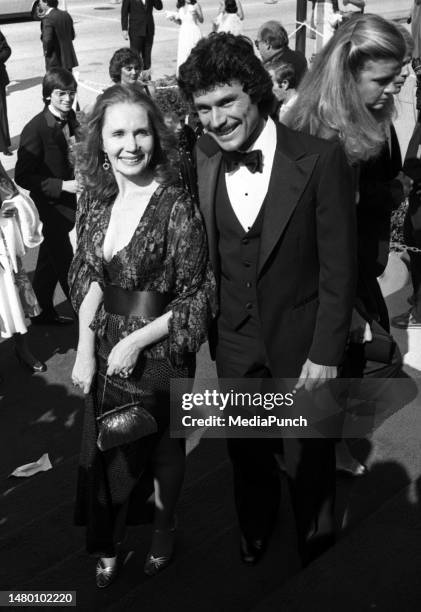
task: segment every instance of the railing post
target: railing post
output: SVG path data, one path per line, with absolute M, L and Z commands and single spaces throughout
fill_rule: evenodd
M 305 54 L 306 44 L 306 27 L 304 26 L 299 29 L 296 34 L 295 45 L 295 49 Z M 307 15 L 307 0 L 297 0 L 296 14 L 297 28 L 299 27 L 299 22 L 305 22 Z

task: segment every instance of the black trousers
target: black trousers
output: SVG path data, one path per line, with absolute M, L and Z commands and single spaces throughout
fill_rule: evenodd
M 276 455 L 283 453 L 287 470 L 296 524 L 299 552 L 305 564 L 334 542 L 335 451 L 335 440 L 323 439 L 312 439 L 236 438 L 227 440 L 229 456 L 233 467 L 235 503 L 241 532 L 248 538 L 269 537 L 276 519 L 281 496 L 280 475 Z M 223 324 L 219 324 L 216 357 L 217 370 L 219 378 L 272 378 L 258 323 L 251 318 L 235 331 L 231 331 Z
M 43 230 L 44 240 L 40 246 L 37 262 L 32 285 L 39 303 L 44 313 L 50 313 L 54 312 L 54 295 L 57 283 L 59 283 L 66 297 L 69 298 L 69 289 L 67 277 L 73 256 L 73 251 L 68 235 L 72 228 L 73 224 L 58 213 L 52 210 L 48 217 L 41 214 L 41 218 L 43 222 Z
M 147 70 L 151 68 L 151 55 L 153 43 L 153 36 L 140 36 L 133 32 L 129 31 L 129 35 L 130 45 L 131 49 L 137 53 L 142 57 L 143 67 L 144 70 Z
M 0 151 L 3 152 L 11 145 L 9 129 L 8 123 L 7 108 L 6 95 L 6 91 L 4 86 L 0 86 Z

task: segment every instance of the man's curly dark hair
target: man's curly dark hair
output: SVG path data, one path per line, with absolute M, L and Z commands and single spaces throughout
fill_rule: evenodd
M 241 83 L 244 91 L 250 96 L 252 102 L 258 105 L 260 114 L 266 115 L 270 112 L 273 102 L 273 84 L 271 78 L 255 54 L 252 42 L 246 37 L 221 32 L 212 34 L 200 40 L 193 49 L 187 59 L 179 68 L 178 84 L 180 89 L 189 102 L 193 102 L 193 95 L 212 90 L 216 87 L 236 81 Z

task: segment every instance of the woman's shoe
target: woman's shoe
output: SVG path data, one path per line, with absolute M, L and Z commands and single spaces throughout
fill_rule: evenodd
M 105 565 L 102 559 L 103 558 L 99 558 L 96 567 L 96 586 L 99 588 L 105 588 L 111 585 L 115 580 L 117 576 L 118 572 L 118 564 L 117 559 L 114 565 L 110 566 Z
M 28 369 L 33 373 L 44 372 L 47 370 L 47 366 L 43 363 L 34 357 L 33 360 L 29 361 L 23 357 L 23 356 L 16 348 L 15 353 L 16 357 L 20 365 Z
M 358 461 L 351 453 L 347 442 L 342 438 L 336 445 L 335 453 L 336 457 L 336 472 L 340 473 L 345 476 L 352 477 L 360 477 L 365 475 L 368 470 L 366 466 Z
M 152 548 L 160 551 L 153 554 L 152 549 L 147 555 L 144 566 L 144 573 L 149 576 L 153 576 L 157 574 L 167 567 L 171 561 L 173 556 L 176 527 L 164 530 L 158 529 L 154 530 Z

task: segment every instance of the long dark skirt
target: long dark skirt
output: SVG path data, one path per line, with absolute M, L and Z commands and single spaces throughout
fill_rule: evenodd
M 128 380 L 116 376 L 105 377 L 107 359 L 112 347 L 118 342 L 117 330 L 111 317 L 107 326 L 106 336 L 98 340 L 97 347 L 98 372 L 92 390 L 86 401 L 75 510 L 75 524 L 86 526 L 86 543 L 88 553 L 106 557 L 115 555 L 115 544 L 119 541 L 124 524 L 139 524 L 151 521 L 152 517 L 146 503 L 153 492 L 153 476 L 151 466 L 151 459 L 156 446 L 169 425 L 170 407 L 170 379 L 174 377 L 194 377 L 194 355 L 186 367 L 175 369 L 168 359 L 153 360 L 140 357 L 133 373 Z M 139 399 L 156 420 L 158 425 L 158 432 L 131 443 L 101 452 L 96 443 L 98 434 L 96 416 L 113 408 Z

